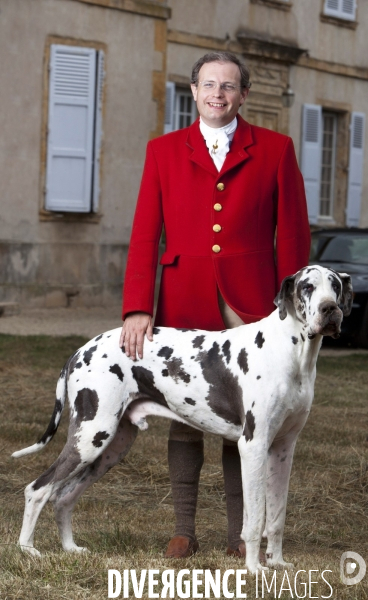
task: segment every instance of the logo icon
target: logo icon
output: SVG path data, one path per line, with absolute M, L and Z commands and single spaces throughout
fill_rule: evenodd
M 357 553 L 348 551 L 343 553 L 340 560 L 340 574 L 342 582 L 347 585 L 355 585 L 359 583 L 364 577 L 366 573 L 366 564 L 362 556 Z

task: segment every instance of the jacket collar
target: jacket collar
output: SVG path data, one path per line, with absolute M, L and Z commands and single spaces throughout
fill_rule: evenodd
M 209 153 L 204 139 L 199 128 L 199 117 L 189 128 L 186 143 L 188 147 L 192 150 L 190 157 L 191 160 L 214 175 L 219 176 L 232 169 L 248 158 L 249 154 L 247 148 L 254 144 L 251 125 L 244 120 L 240 115 L 237 115 L 238 124 L 231 145 L 230 150 L 220 171 L 218 172 Z

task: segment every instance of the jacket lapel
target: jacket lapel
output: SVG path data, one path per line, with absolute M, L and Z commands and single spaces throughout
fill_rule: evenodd
M 192 151 L 190 155 L 190 160 L 191 160 L 217 177 L 218 171 L 210 155 L 204 139 L 199 128 L 199 117 L 189 128 L 186 144 Z
M 189 128 L 186 144 L 192 151 L 190 155 L 191 160 L 217 177 L 232 169 L 248 158 L 249 154 L 247 148 L 254 143 L 250 124 L 237 115 L 238 123 L 231 145 L 230 150 L 226 157 L 222 168 L 219 173 L 210 155 L 204 139 L 199 128 L 199 117 Z
M 248 159 L 249 155 L 247 148 L 254 144 L 251 125 L 248 123 L 239 115 L 237 116 L 238 124 L 230 148 L 230 150 L 227 155 L 224 163 L 220 172 L 221 175 L 237 166 L 244 161 Z

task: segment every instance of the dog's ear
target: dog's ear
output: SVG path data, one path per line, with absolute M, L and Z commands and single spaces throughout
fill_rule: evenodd
M 350 275 L 343 273 L 338 273 L 339 276 L 342 282 L 342 292 L 341 301 L 342 305 L 343 315 L 346 316 L 350 315 L 352 309 L 353 295 L 353 289 Z
M 288 305 L 292 304 L 292 296 L 294 291 L 295 275 L 286 277 L 282 282 L 280 290 L 273 303 L 279 308 L 279 316 L 282 321 L 286 318 L 288 310 L 287 309 Z

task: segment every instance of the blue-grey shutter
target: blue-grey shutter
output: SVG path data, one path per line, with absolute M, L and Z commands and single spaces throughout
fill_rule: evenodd
M 54 211 L 79 212 L 90 212 L 91 206 L 93 144 L 95 100 L 96 62 L 96 50 L 90 48 L 76 47 L 64 45 L 51 45 L 49 104 L 48 139 L 46 177 L 46 209 Z
M 175 92 L 175 83 L 171 82 L 166 82 L 166 91 L 165 110 L 164 133 L 168 133 L 174 130 L 174 114 Z
M 92 203 L 93 213 L 98 211 L 100 192 L 100 160 L 102 137 L 102 111 L 103 89 L 105 73 L 104 68 L 104 53 L 101 49 L 97 54 L 97 74 L 96 97 L 95 122 L 94 160 L 93 165 L 93 196 Z
M 318 105 L 304 104 L 303 109 L 301 151 L 301 169 L 304 179 L 306 192 L 309 221 L 312 225 L 318 222 L 320 198 L 321 165 L 322 143 L 322 107 Z
M 353 112 L 352 115 L 350 129 L 350 146 L 349 169 L 346 220 L 347 227 L 359 226 L 363 178 L 364 145 L 365 129 L 365 113 Z

